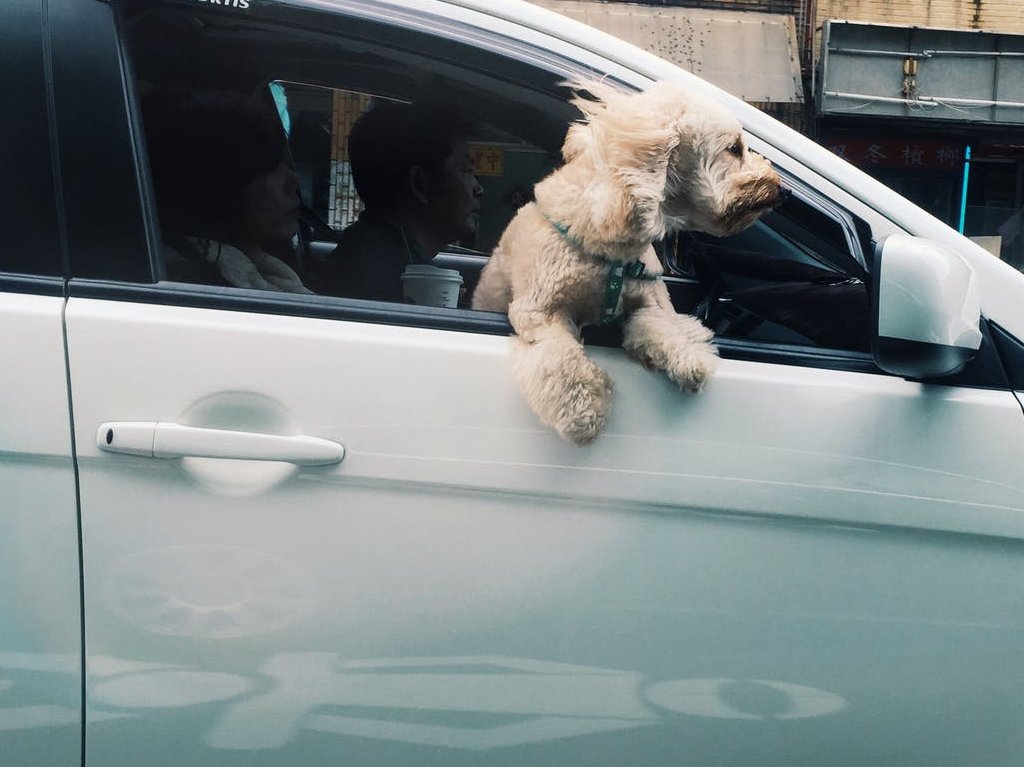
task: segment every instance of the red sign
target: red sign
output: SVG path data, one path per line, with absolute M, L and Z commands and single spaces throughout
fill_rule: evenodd
M 1024 158 L 1024 145 L 1014 144 L 980 144 L 972 147 L 972 158 L 997 158 L 1020 159 Z

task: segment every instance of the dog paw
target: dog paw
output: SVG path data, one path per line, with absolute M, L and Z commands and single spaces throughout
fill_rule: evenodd
M 565 392 L 566 396 L 553 427 L 566 440 L 577 446 L 589 445 L 601 432 L 605 426 L 610 408 L 612 387 L 610 380 L 602 370 L 599 374 L 588 380 L 577 381 Z
M 593 442 L 603 429 L 607 418 L 607 414 L 594 411 L 580 415 L 558 429 L 559 434 L 566 440 L 579 447 L 587 446 Z
M 683 389 L 692 393 L 699 393 L 717 370 L 719 358 L 715 349 L 710 343 L 698 343 L 689 347 L 676 358 L 671 368 L 668 372 L 671 378 Z
M 695 343 L 709 343 L 714 337 L 714 332 L 698 320 L 694 319 L 686 324 L 686 334 L 689 340 Z

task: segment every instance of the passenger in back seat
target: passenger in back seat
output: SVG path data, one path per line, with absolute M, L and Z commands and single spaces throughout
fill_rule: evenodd
M 384 102 L 372 108 L 357 119 L 349 136 L 348 147 L 355 187 L 366 208 L 357 220 L 342 232 L 339 248 L 322 263 L 316 290 L 341 296 L 399 302 L 403 301 L 401 276 L 407 265 L 428 264 L 446 244 L 475 238 L 483 189 L 475 174 L 467 143 L 474 125 L 450 108 L 437 105 Z
M 276 112 L 255 98 L 235 92 L 157 91 L 143 100 L 143 113 L 152 177 L 158 205 L 167 274 L 172 280 L 297 293 L 311 293 L 294 270 L 271 252 L 287 252 L 297 231 L 300 204 L 298 178 L 287 160 L 285 135 Z

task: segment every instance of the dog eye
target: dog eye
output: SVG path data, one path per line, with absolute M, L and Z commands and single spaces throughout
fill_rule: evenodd
M 743 146 L 740 141 L 736 141 L 729 149 L 728 151 L 732 154 L 737 157 L 741 157 L 743 153 Z

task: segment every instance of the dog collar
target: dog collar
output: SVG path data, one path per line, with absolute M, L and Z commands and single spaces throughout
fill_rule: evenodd
M 655 281 L 659 279 L 659 275 L 646 274 L 646 266 L 640 258 L 629 262 L 611 259 L 601 254 L 587 252 L 580 241 L 570 233 L 568 225 L 552 219 L 546 214 L 542 214 L 552 227 L 568 242 L 585 253 L 589 257 L 608 267 L 605 284 L 605 291 L 601 314 L 601 325 L 607 325 L 615 323 L 619 316 L 619 302 L 625 279 Z

